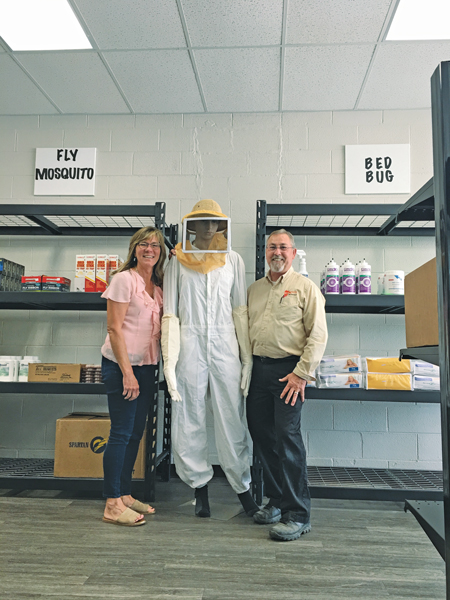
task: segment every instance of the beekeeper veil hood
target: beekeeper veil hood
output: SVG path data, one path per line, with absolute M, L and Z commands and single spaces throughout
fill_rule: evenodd
M 196 203 L 191 212 L 184 216 L 182 220 L 183 228 L 183 241 L 176 246 L 177 258 L 181 264 L 188 268 L 205 274 L 217 268 L 224 266 L 226 262 L 226 255 L 230 250 L 230 219 L 223 213 L 218 203 L 210 199 L 206 199 Z

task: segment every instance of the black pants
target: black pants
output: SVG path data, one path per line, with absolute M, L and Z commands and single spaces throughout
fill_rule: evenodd
M 302 403 L 299 397 L 295 405 L 285 404 L 285 399 L 279 398 L 286 384 L 278 380 L 292 372 L 298 361 L 298 356 L 281 359 L 262 359 L 254 356 L 251 384 L 247 400 L 247 414 L 249 430 L 254 444 L 254 450 L 262 462 L 264 478 L 265 494 L 270 500 L 271 504 L 281 509 L 283 519 L 291 519 L 298 522 L 310 522 L 310 496 L 307 481 L 306 453 L 301 433 L 301 417 Z

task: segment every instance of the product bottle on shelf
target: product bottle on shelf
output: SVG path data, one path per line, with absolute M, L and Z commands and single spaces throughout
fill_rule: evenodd
M 326 268 L 325 294 L 339 295 L 339 267 L 332 257 L 332 260 L 328 264 Z
M 306 255 L 304 251 L 302 250 L 298 250 L 297 253 L 299 256 L 300 261 L 299 272 L 301 274 L 305 277 L 309 277 L 306 267 Z
M 343 266 L 342 291 L 342 295 L 353 295 L 356 293 L 355 278 L 355 267 L 353 263 L 352 264 L 348 257 Z
M 358 284 L 359 294 L 371 294 L 371 266 L 366 262 L 365 257 L 360 265 L 359 269 L 358 278 Z
M 355 280 L 356 294 L 359 294 L 359 285 L 360 269 L 361 261 L 359 261 L 355 266 Z

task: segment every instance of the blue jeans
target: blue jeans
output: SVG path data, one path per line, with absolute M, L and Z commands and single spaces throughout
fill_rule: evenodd
M 111 424 L 110 434 L 103 457 L 104 479 L 103 497 L 108 498 L 118 498 L 122 496 L 131 494 L 131 488 L 132 474 L 150 406 L 153 406 L 155 389 L 155 373 L 156 365 L 133 366 L 133 372 L 139 384 L 140 395 L 133 401 L 126 400 L 123 395 L 123 376 L 118 364 L 102 356 L 102 379 L 106 386 Z

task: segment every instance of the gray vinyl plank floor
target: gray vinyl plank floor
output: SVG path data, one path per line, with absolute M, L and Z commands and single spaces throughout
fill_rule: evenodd
M 156 515 L 147 518 L 147 525 L 137 528 L 118 527 L 102 523 L 103 500 L 85 497 L 71 498 L 66 493 L 30 491 L 11 496 L 7 491 L 0 491 L 0 598 L 11 600 L 39 599 L 58 600 L 144 599 L 157 600 L 172 598 L 179 600 L 406 600 L 419 599 L 445 600 L 445 564 L 412 515 L 404 512 L 400 503 L 313 499 L 312 532 L 293 542 L 273 542 L 268 535 L 268 526 L 257 526 L 240 509 L 239 502 L 224 478 L 217 478 L 209 485 L 213 519 L 199 519 L 193 515 L 192 491 L 177 479 L 157 485 Z

